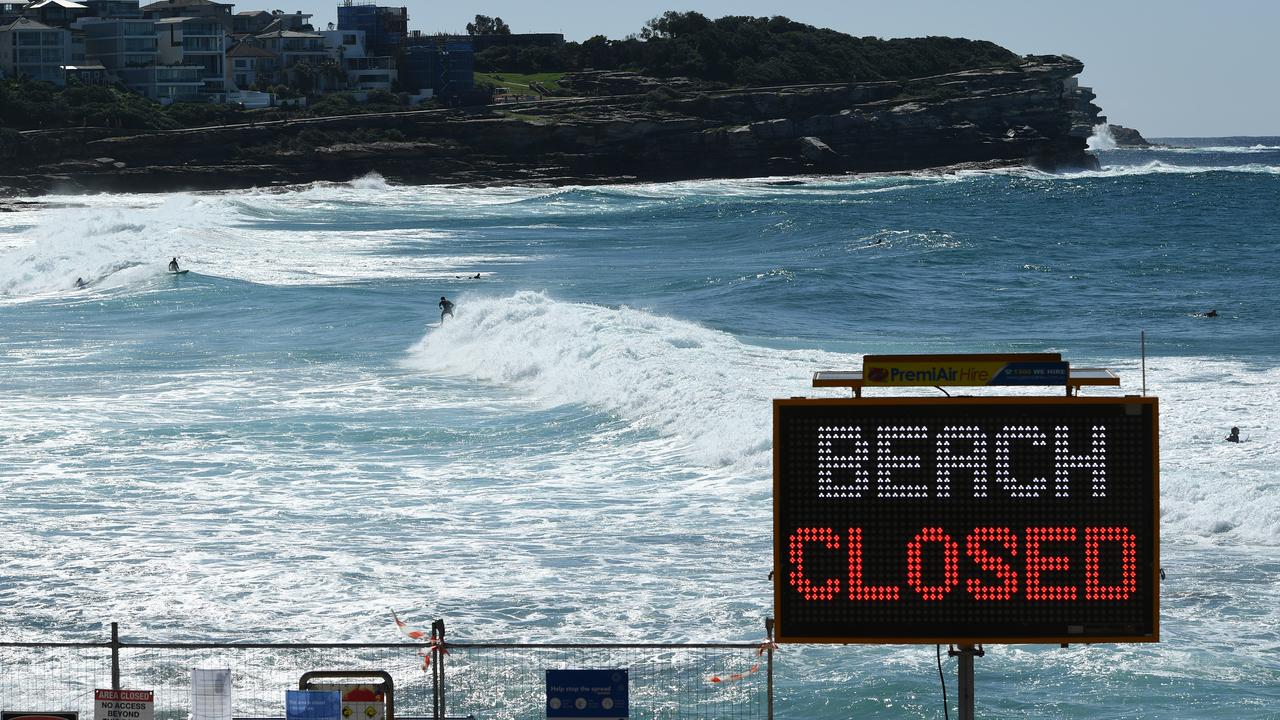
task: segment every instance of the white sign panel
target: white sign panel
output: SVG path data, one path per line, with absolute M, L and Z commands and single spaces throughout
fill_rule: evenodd
M 95 694 L 95 707 L 94 720 L 154 720 L 154 699 L 152 690 L 118 690 L 96 689 Z

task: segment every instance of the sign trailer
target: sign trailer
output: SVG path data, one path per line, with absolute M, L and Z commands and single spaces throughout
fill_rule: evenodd
M 774 400 L 774 596 L 778 643 L 898 643 L 961 644 L 962 686 L 966 658 L 971 678 L 973 645 L 983 643 L 1158 642 L 1159 523 L 1157 398 L 1136 396 L 1084 398 L 1068 396 L 797 399 Z M 929 375 L 902 380 L 945 385 L 946 367 L 917 356 L 895 375 L 880 364 L 875 374 L 885 382 L 914 373 Z M 1061 387 L 1072 383 L 1051 359 L 1036 355 L 1034 362 L 1010 363 L 1019 385 L 1036 376 Z M 857 394 L 865 383 L 858 373 L 845 373 Z

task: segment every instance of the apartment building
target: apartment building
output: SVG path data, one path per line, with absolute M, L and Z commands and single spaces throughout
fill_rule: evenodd
M 201 69 L 199 75 L 202 82 L 201 92 L 211 101 L 224 101 L 226 89 L 226 70 L 225 66 L 227 47 L 226 34 L 220 18 L 207 17 L 168 17 L 155 20 L 157 39 L 156 64 L 166 66 L 196 66 Z
M 64 66 L 70 64 L 70 30 L 52 27 L 28 18 L 19 18 L 11 23 L 0 28 L 0 73 L 7 77 L 25 77 L 35 80 L 51 82 L 58 85 L 65 85 Z
M 83 25 L 86 58 L 100 62 L 107 71 L 131 89 L 152 99 L 164 102 L 197 100 L 202 98 L 201 90 L 205 84 L 201 76 L 205 68 L 200 65 L 157 66 L 158 45 L 159 41 L 155 20 L 144 18 L 102 19 Z

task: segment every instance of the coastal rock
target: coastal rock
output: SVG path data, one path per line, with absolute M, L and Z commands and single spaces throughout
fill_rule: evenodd
M 801 155 L 807 160 L 816 164 L 829 165 L 836 163 L 839 159 L 838 154 L 819 138 L 810 136 L 799 138 Z
M 1107 126 L 1113 140 L 1118 147 L 1151 147 L 1151 144 L 1140 134 L 1138 130 L 1114 124 L 1108 124 Z
M 1020 67 L 967 71 L 915 80 L 790 86 L 777 88 L 725 88 L 684 80 L 661 80 L 628 73 L 574 73 L 561 85 L 588 96 L 500 106 L 311 118 L 159 132 L 136 132 L 84 128 L 27 132 L 6 162 L 9 177 L 0 177 L 0 195 L 26 195 L 63 191 L 162 191 L 233 188 L 321 181 L 343 181 L 375 171 L 390 181 L 407 183 L 596 182 L 784 175 L 811 172 L 875 172 L 916 170 L 964 164 L 1030 164 L 1046 169 L 1097 167 L 1080 129 L 1104 122 L 1089 90 L 1074 83 L 1084 65 L 1069 56 L 1029 56 Z M 356 133 L 373 141 L 351 142 Z

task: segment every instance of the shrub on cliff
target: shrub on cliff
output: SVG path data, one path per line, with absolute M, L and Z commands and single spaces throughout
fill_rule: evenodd
M 165 115 L 174 121 L 176 126 L 185 127 L 202 127 L 237 123 L 246 121 L 244 114 L 239 110 L 225 104 L 201 103 L 175 103 L 164 108 Z
M 646 24 L 633 48 L 646 72 L 660 76 L 684 75 L 736 84 L 894 80 L 926 76 L 979 67 L 1016 64 L 1018 56 L 991 42 L 942 37 L 881 40 L 874 37 L 857 37 L 800 23 L 781 16 L 770 17 L 726 16 L 713 21 L 696 12 L 667 12 Z
M 0 126 L 22 129 L 31 129 L 87 126 L 139 130 L 170 129 L 193 124 L 184 113 L 194 112 L 210 113 L 209 106 L 176 104 L 167 109 L 140 95 L 116 87 L 83 85 L 73 80 L 64 89 L 45 82 L 36 82 L 23 79 L 12 79 L 0 83 Z M 215 124 L 205 118 L 199 124 Z
M 11 157 L 17 154 L 18 149 L 21 145 L 22 141 L 22 136 L 18 131 L 10 128 L 0 127 L 0 158 Z
M 70 109 L 60 90 L 51 84 L 43 82 L 34 82 L 20 78 L 0 81 L 0 126 L 23 130 L 65 126 L 68 122 Z
M 557 48 L 522 48 L 511 46 L 489 48 L 475 56 L 477 71 L 516 71 L 527 73 L 573 70 L 631 70 L 658 77 L 683 76 L 735 85 L 764 85 L 793 83 L 900 80 L 978 68 L 1017 64 L 1017 55 L 993 43 L 959 38 L 935 37 L 885 40 L 874 37 L 861 38 L 792 21 L 784 17 L 726 16 L 713 21 L 697 12 L 668 12 L 648 22 L 637 36 L 615 41 L 598 35 L 580 43 L 567 43 Z

